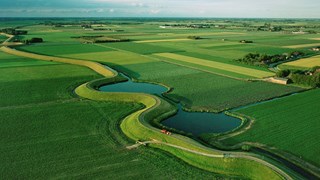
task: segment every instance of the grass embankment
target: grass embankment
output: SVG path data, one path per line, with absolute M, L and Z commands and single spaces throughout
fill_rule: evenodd
M 318 155 L 320 147 L 320 142 L 314 140 L 320 138 L 319 130 L 320 124 L 319 118 L 320 114 L 319 108 L 320 110 L 319 100 L 320 92 L 318 89 L 280 99 L 250 107 L 236 111 L 237 112 L 256 119 L 250 129 L 244 133 L 238 135 L 225 140 L 224 143 L 231 145 L 244 142 L 249 142 L 267 145 L 263 147 L 281 154 L 285 157 L 293 161 L 306 167 L 310 170 L 319 174 L 319 169 L 315 167 L 320 166 L 320 159 Z M 311 163 L 311 164 L 304 162 L 306 161 Z
M 145 105 L 145 108 L 129 115 L 125 119 L 121 124 L 121 128 L 128 137 L 135 140 L 146 141 L 155 139 L 161 142 L 169 143 L 202 153 L 207 153 L 215 155 L 222 155 L 221 152 L 211 150 L 188 138 L 178 135 L 169 136 L 162 134 L 159 130 L 147 125 L 152 119 L 143 121 L 143 119 L 147 113 L 155 113 L 153 108 L 161 108 L 162 105 L 166 106 L 166 102 L 161 100 L 154 96 L 150 95 L 134 93 L 108 93 L 96 91 L 89 86 L 91 85 L 87 83 L 77 88 L 75 92 L 82 97 L 94 100 L 103 101 L 119 101 L 141 103 Z M 163 145 L 159 145 L 153 144 L 152 146 L 171 152 L 179 158 L 199 168 L 231 176 L 236 176 L 250 178 L 261 178 L 262 173 L 266 175 L 265 177 L 272 178 L 279 178 L 279 176 L 266 166 L 250 160 L 239 158 L 220 158 L 222 157 L 212 158 Z M 159 114 L 160 116 L 164 114 Z

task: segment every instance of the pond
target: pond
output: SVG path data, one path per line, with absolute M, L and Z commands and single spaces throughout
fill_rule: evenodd
M 228 116 L 224 113 L 209 113 L 193 112 L 189 112 L 183 111 L 179 104 L 179 110 L 177 114 L 161 122 L 165 126 L 176 129 L 181 130 L 187 133 L 192 133 L 195 137 L 205 133 L 222 133 L 230 131 L 240 126 L 242 121 L 240 119 Z M 148 83 L 133 82 L 127 77 L 129 81 L 119 83 L 106 85 L 99 88 L 100 91 L 109 92 L 131 92 L 140 93 L 155 94 L 160 95 L 168 90 L 166 87 L 159 85 Z

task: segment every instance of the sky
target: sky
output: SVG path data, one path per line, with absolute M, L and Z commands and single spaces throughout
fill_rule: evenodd
M 240 18 L 320 18 L 320 0 L 0 0 L 0 17 L 216 17 L 221 18 L 225 17 Z

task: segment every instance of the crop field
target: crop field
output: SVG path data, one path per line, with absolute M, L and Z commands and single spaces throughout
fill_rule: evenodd
M 57 64 L 59 63 L 52 62 L 48 62 L 36 60 L 25 58 L 18 57 L 13 55 L 6 54 L 2 52 L 0 52 L 0 68 L 9 67 L 15 67 L 32 66 L 48 65 L 52 65 Z
M 112 49 L 105 47 L 98 46 L 94 45 L 76 44 L 67 44 L 65 45 L 58 44 L 54 45 L 47 45 L 43 46 L 37 45 L 21 47 L 18 49 L 22 50 L 36 53 L 41 54 L 57 56 L 67 54 L 73 54 L 81 52 L 82 53 L 99 52 L 103 52 L 112 51 Z
M 125 150 L 125 145 L 132 143 L 119 131 L 120 120 L 127 114 L 141 107 L 138 105 L 125 103 L 81 101 L 71 95 L 71 90 L 78 85 L 89 80 L 100 77 L 88 69 L 69 65 L 50 65 L 40 67 L 31 66 L 8 68 L 0 68 L 1 99 L 0 106 L 0 131 L 1 137 L 0 144 L 1 160 L 0 173 L 2 178 L 69 178 L 73 177 L 104 178 L 119 178 L 136 177 L 155 178 L 160 176 L 166 178 L 176 177 L 185 178 L 202 176 L 206 178 L 211 178 L 217 175 L 194 168 L 180 161 L 165 153 L 148 148 L 143 148 L 133 151 Z
M 147 57 L 136 54 L 135 53 L 115 51 L 111 51 L 109 52 L 102 52 L 86 53 L 74 54 L 60 55 L 63 57 L 75 58 L 80 59 L 93 61 L 97 61 L 97 62 L 121 65 L 130 64 L 135 64 L 151 62 L 153 60 Z
M 140 80 L 161 83 L 174 88 L 173 91 L 166 95 L 167 96 L 180 101 L 188 108 L 195 110 L 218 111 L 222 111 L 222 110 L 236 107 L 254 102 L 260 101 L 264 99 L 268 99 L 272 97 L 279 96 L 289 93 L 301 90 L 300 88 L 290 87 L 274 84 L 262 82 L 250 82 L 237 80 L 185 67 L 177 65 L 160 62 L 150 62 L 152 63 L 133 64 L 122 66 L 116 66 L 116 68 L 128 74 L 132 77 Z
M 294 61 L 287 63 L 286 63 L 282 65 L 293 66 L 307 68 L 311 68 L 316 66 L 320 66 L 320 55 L 312 57 L 309 58 L 306 58 L 295 61 Z
M 149 43 L 164 42 L 174 42 L 185 41 L 189 41 L 192 39 L 161 39 L 157 40 L 151 40 L 137 41 L 134 43 Z
M 130 43 L 120 43 L 106 44 L 107 47 L 116 48 L 114 49 L 119 49 L 136 53 L 143 54 L 164 53 L 162 52 L 176 52 L 181 51 L 173 48 L 163 47 L 162 47 L 154 45 L 146 44 L 133 43 L 129 42 Z
M 320 27 L 318 20 L 250 19 L 210 19 L 104 18 L 61 18 L 14 20 L 4 18 L 0 25 L 0 31 L 10 34 L 10 28 L 28 31 L 26 35 L 15 35 L 10 44 L 3 44 L 0 48 L 0 133 L 0 179 L 86 178 L 95 179 L 200 179 L 232 178 L 270 179 L 291 176 L 295 179 L 300 179 L 299 172 L 282 164 L 275 158 L 264 157 L 265 154 L 243 148 L 243 144 L 265 148 L 308 170 L 312 166 L 311 172 L 318 178 L 320 162 L 318 155 L 320 147 L 318 130 L 320 126 L 319 101 L 320 91 L 316 89 L 311 90 L 294 83 L 286 85 L 267 82 L 265 78 L 278 76 L 277 70 L 288 67 L 306 71 L 315 66 L 320 66 L 320 58 L 319 53 L 310 49 L 320 45 L 320 31 L 315 27 Z M 164 127 L 161 121 L 174 114 L 176 107 L 189 111 L 223 113 L 227 110 L 242 118 L 249 117 L 242 125 L 223 134 L 208 133 L 199 138 L 212 146 L 206 146 L 196 140 L 197 138 L 190 133 L 181 133 L 180 128 Z M 161 94 L 153 95 L 144 94 L 144 89 L 139 94 L 98 91 L 99 87 L 125 79 L 117 76 L 117 72 L 127 75 L 135 82 L 142 82 L 162 85 L 170 90 Z M 238 61 L 250 53 L 258 53 L 262 55 L 274 55 L 281 60 L 277 66 L 273 65 L 276 60 L 272 59 L 246 62 Z M 126 42 L 80 41 L 83 37 L 122 40 Z M 296 60 L 289 62 L 279 56 L 299 51 L 305 54 L 288 60 Z M 171 135 L 161 133 L 162 128 L 171 131 Z M 42 38 L 43 42 L 30 42 L 35 38 Z M 8 38 L 0 35 L 0 43 Z M 147 142 L 145 147 L 135 141 Z M 218 150 L 219 145 L 228 151 Z
M 284 46 L 284 48 L 295 48 L 293 49 L 300 48 L 305 48 L 317 46 L 320 46 L 320 43 L 314 43 L 310 44 L 302 44 L 296 45 Z
M 274 74 L 270 72 L 256 70 L 227 64 L 211 61 L 206 60 L 202 59 L 185 56 L 175 54 L 171 53 L 158 53 L 160 54 L 155 54 L 155 55 L 179 61 L 190 63 L 198 65 L 205 66 L 215 69 L 223 70 L 240 74 L 253 77 L 260 78 L 271 76 Z
M 320 147 L 320 142 L 314 140 L 320 138 L 319 129 L 320 123 L 318 118 L 320 114 L 319 110 L 320 106 L 318 103 L 320 94 L 320 90 L 313 90 L 311 91 L 291 96 L 277 100 L 242 109 L 235 111 L 254 118 L 254 123 L 251 129 L 244 133 L 226 140 L 225 143 L 235 144 L 241 142 L 253 142 L 265 144 L 269 147 L 274 147 L 283 152 L 289 152 L 308 161 L 318 166 L 320 165 L 320 159 L 318 155 Z

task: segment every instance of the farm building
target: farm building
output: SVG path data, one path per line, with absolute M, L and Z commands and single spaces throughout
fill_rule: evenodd
M 273 83 L 287 85 L 289 81 L 288 79 L 284 78 L 274 77 L 270 77 L 272 78 L 265 79 L 269 82 L 272 82 Z
M 320 47 L 314 47 L 316 48 L 312 48 L 312 51 L 320 51 Z

